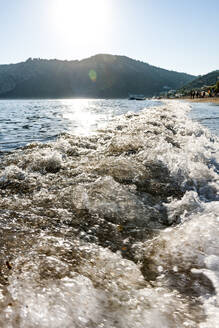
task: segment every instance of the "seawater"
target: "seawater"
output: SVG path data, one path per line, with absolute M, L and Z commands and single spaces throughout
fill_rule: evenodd
M 27 143 L 23 136 L 16 144 L 15 139 L 7 141 L 14 143 L 14 149 L 22 139 L 25 146 L 1 156 L 0 173 L 0 262 L 0 328 L 14 327 L 119 328 L 179 328 L 183 327 L 218 328 L 219 286 L 219 234 L 218 175 L 219 164 L 218 137 L 194 118 L 189 104 L 172 101 L 132 111 L 125 109 L 124 115 L 109 115 L 109 119 L 91 128 L 92 133 L 72 133 L 71 129 L 59 131 L 55 123 L 53 132 L 60 135 L 51 142 L 37 142 Z M 79 125 L 75 123 L 76 132 Z
M 119 100 L 83 99 L 65 99 L 61 100 L 0 100 L 0 151 L 9 151 L 21 147 L 28 143 L 36 141 L 46 142 L 51 140 L 55 140 L 61 133 L 66 132 L 78 135 L 88 135 L 95 132 L 99 128 L 106 126 L 111 118 L 127 113 L 128 111 L 137 112 L 154 104 L 159 104 L 159 101 L 154 102 L 150 101 L 133 101 L 118 99 Z
M 192 105 L 192 109 L 190 112 L 190 117 L 194 120 L 195 120 L 199 122 L 206 127 L 214 134 L 218 135 L 219 137 L 219 105 L 217 105 L 210 103 L 193 103 Z

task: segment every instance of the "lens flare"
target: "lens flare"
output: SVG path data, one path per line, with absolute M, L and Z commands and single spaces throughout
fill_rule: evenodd
M 88 76 L 89 74 L 89 78 L 94 82 L 96 82 L 97 78 L 97 74 L 95 70 L 90 70 Z

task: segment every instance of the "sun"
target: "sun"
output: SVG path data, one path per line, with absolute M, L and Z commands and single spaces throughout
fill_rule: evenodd
M 109 10 L 108 5 L 108 0 L 54 0 L 53 4 L 52 13 L 54 24 L 55 29 L 64 40 L 71 40 L 75 42 L 75 44 L 79 45 L 85 43 L 94 42 L 96 38 L 102 37 L 106 31 L 108 14 Z

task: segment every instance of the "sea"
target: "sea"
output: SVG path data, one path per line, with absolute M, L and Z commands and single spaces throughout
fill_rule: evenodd
M 208 104 L 190 104 L 184 101 L 166 100 L 147 100 L 143 101 L 75 99 L 54 100 L 0 100 L 0 328 L 7 328 L 217 328 L 219 324 L 219 178 L 219 106 Z

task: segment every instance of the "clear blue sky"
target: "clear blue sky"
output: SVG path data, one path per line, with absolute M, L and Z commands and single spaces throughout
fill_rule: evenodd
M 52 58 L 72 60 L 85 58 L 98 53 L 105 53 L 125 55 L 132 58 L 141 60 L 150 64 L 168 69 L 195 74 L 205 74 L 212 70 L 219 69 L 219 0 L 96 0 L 0 0 L 0 40 L 1 44 L 0 59 L 0 64 L 13 63 L 23 61 L 30 57 Z

